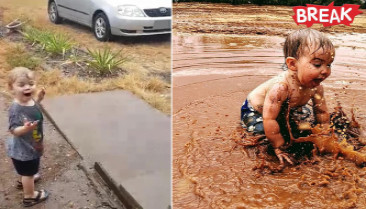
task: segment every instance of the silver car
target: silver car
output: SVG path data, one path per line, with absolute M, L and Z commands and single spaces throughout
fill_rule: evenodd
M 93 29 L 95 37 L 100 41 L 108 41 L 112 35 L 121 36 L 132 36 L 151 35 L 171 33 L 171 26 L 172 0 L 48 0 L 48 12 L 50 21 L 56 24 L 61 23 L 62 19 L 67 19 L 90 27 Z

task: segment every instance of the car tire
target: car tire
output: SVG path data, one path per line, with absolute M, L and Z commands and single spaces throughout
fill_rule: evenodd
M 48 13 L 50 21 L 55 24 L 58 24 L 62 22 L 62 18 L 59 16 L 56 3 L 53 1 L 52 0 L 49 4 L 48 9 Z
M 104 42 L 111 40 L 112 37 L 111 32 L 109 21 L 107 17 L 104 13 L 98 13 L 93 20 L 93 31 L 95 36 L 97 40 Z

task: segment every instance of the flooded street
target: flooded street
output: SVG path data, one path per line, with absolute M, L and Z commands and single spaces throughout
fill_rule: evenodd
M 261 83 L 283 71 L 283 59 L 282 45 L 285 39 L 283 35 L 239 35 L 213 32 L 207 33 L 189 33 L 179 26 L 173 37 L 173 161 L 173 208 L 362 208 L 366 203 L 366 168 L 359 168 L 353 162 L 339 158 L 334 160 L 332 155 L 322 155 L 319 162 L 306 162 L 285 169 L 282 173 L 268 174 L 252 169 L 263 163 L 263 159 L 258 158 L 258 148 L 245 149 L 237 145 L 233 139 L 239 124 L 240 108 L 248 93 Z M 339 101 L 349 117 L 351 107 L 356 107 L 356 119 L 362 127 L 366 127 L 366 101 L 365 97 L 366 89 L 366 35 L 362 33 L 337 33 L 326 33 L 336 47 L 336 55 L 331 76 L 323 82 L 327 104 L 331 113 Z M 186 6 L 187 12 L 199 7 L 194 4 L 181 4 L 178 9 L 177 22 L 189 22 L 192 18 L 193 14 L 182 15 Z M 209 24 L 203 24 L 202 28 L 210 28 Z M 274 157 L 271 163 L 278 164 Z M 205 16 L 195 16 L 194 20 Z M 206 7 L 200 7 L 202 12 Z M 293 30 L 287 29 L 287 34 Z M 209 15 L 214 16 L 213 10 Z M 208 10 L 214 6 L 207 6 Z

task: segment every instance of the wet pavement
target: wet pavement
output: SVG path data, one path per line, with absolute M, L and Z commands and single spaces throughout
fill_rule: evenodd
M 124 91 L 112 91 L 110 92 L 64 96 L 47 99 L 42 103 L 46 110 L 51 116 L 57 125 L 76 149 L 86 161 L 91 163 L 100 162 L 103 167 L 114 181 L 122 186 L 138 203 L 143 208 L 161 209 L 168 208 L 170 202 L 170 118 L 162 113 L 152 108 L 144 102 L 128 92 Z

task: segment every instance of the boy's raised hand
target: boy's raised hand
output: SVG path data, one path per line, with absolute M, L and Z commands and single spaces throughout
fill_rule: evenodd
M 42 101 L 44 98 L 46 91 L 45 93 L 45 88 L 43 87 L 42 86 L 41 90 L 38 91 L 36 96 L 36 100 L 38 103 Z

